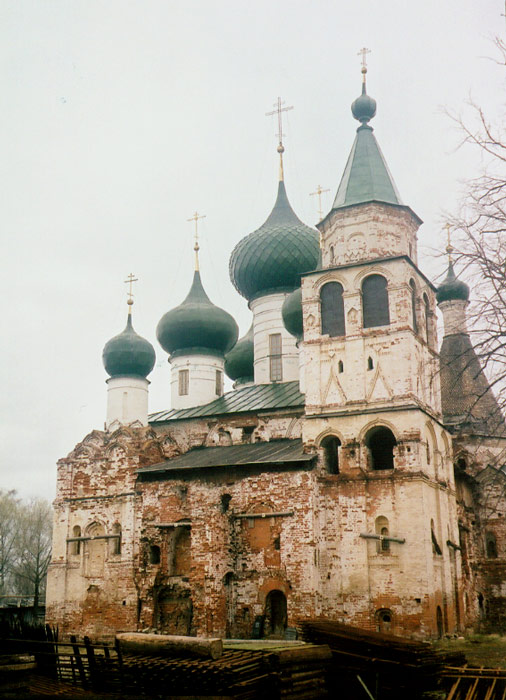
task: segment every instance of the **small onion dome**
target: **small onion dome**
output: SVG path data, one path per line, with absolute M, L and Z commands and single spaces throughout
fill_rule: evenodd
M 227 375 L 231 380 L 243 383 L 247 381 L 253 381 L 254 375 L 254 352 L 253 323 L 247 333 L 241 338 L 237 342 L 231 350 L 226 355 L 224 368 Z
M 302 293 L 301 288 L 299 287 L 286 297 L 282 307 L 282 316 L 284 325 L 287 331 L 299 341 L 303 338 Z
M 468 301 L 469 297 L 469 286 L 456 277 L 453 267 L 453 263 L 450 261 L 446 278 L 437 289 L 436 296 L 438 304 L 445 301 L 454 300 L 459 300 Z
M 138 335 L 133 329 L 131 316 L 129 313 L 126 327 L 123 332 L 109 340 L 104 347 L 102 356 L 105 369 L 110 376 L 138 376 L 144 378 L 152 371 L 156 358 L 154 349 L 150 342 Z
M 231 280 L 238 292 L 249 301 L 266 294 L 294 290 L 300 283 L 300 274 L 316 269 L 319 252 L 319 237 L 318 232 L 302 223 L 292 209 L 287 197 L 284 182 L 280 180 L 277 199 L 270 215 L 261 227 L 241 240 L 232 251 L 229 266 Z
M 366 87 L 364 82 L 362 85 L 362 94 L 352 103 L 351 110 L 354 118 L 364 124 L 368 123 L 376 114 L 376 101 L 366 94 Z
M 214 305 L 209 299 L 202 285 L 199 271 L 196 269 L 190 292 L 182 304 L 166 313 L 159 322 L 157 328 L 157 338 L 162 347 L 170 354 L 184 354 L 191 350 L 194 353 L 216 353 L 223 355 L 234 346 L 238 336 L 238 327 L 232 316 L 224 310 Z

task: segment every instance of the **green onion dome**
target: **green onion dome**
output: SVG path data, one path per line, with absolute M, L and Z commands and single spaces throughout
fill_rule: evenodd
M 241 240 L 233 250 L 230 258 L 229 269 L 232 282 L 239 293 L 250 301 L 266 294 L 292 290 L 299 286 L 301 273 L 316 269 L 319 253 L 319 236 L 316 230 L 307 226 L 300 221 L 292 209 L 287 197 L 284 182 L 280 180 L 277 199 L 270 215 L 261 227 Z
M 362 85 L 362 93 L 352 104 L 351 109 L 354 118 L 363 124 L 367 124 L 376 114 L 376 102 L 374 99 L 367 95 L 365 82 Z
M 156 358 L 154 349 L 151 343 L 137 334 L 133 329 L 131 316 L 129 313 L 126 327 L 123 332 L 107 342 L 103 350 L 103 363 L 106 371 L 111 377 L 120 376 L 136 376 L 144 378 L 152 371 Z
M 287 331 L 299 341 L 303 338 L 303 324 L 302 301 L 302 291 L 300 287 L 286 297 L 282 307 L 282 316 L 284 325 Z
M 169 354 L 186 354 L 190 351 L 195 354 L 216 354 L 223 355 L 235 345 L 238 335 L 238 327 L 232 316 L 224 310 L 214 305 L 209 299 L 202 285 L 199 271 L 196 269 L 190 292 L 182 304 L 168 312 L 162 317 L 157 326 L 157 337 L 160 344 Z
M 455 274 L 453 267 L 453 263 L 450 261 L 446 278 L 437 289 L 436 296 L 438 304 L 444 301 L 455 300 L 459 300 L 468 301 L 470 291 L 468 285 L 458 279 Z
M 254 352 L 253 323 L 247 333 L 241 338 L 237 342 L 231 350 L 225 355 L 225 372 L 230 379 L 243 383 L 254 380 Z

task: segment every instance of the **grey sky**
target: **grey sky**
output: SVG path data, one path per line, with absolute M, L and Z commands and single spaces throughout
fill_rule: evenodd
M 494 115 L 504 113 L 504 70 L 485 57 L 494 55 L 491 39 L 505 31 L 504 4 L 493 0 L 397 1 L 193 0 L 2 0 L 0 7 L 2 108 L 0 112 L 2 229 L 1 464 L 0 487 L 17 488 L 22 495 L 54 496 L 57 457 L 65 456 L 91 429 L 104 426 L 107 388 L 100 355 L 105 342 L 124 328 L 126 317 L 126 276 L 132 270 L 140 280 L 135 287 L 134 328 L 154 344 L 158 361 L 151 378 L 150 411 L 169 407 L 169 372 L 166 356 L 154 338 L 158 318 L 185 297 L 192 277 L 191 225 L 186 221 L 196 209 L 207 216 L 201 224 L 202 278 L 210 298 L 233 314 L 244 333 L 251 319 L 245 301 L 233 290 L 228 277 L 228 257 L 236 242 L 264 222 L 274 202 L 277 176 L 276 122 L 264 116 L 279 95 L 294 108 L 285 119 L 285 176 L 289 198 L 299 217 L 309 224 L 317 222 L 316 198 L 308 196 L 319 184 L 331 190 L 324 203 L 329 209 L 356 132 L 349 105 L 360 92 L 359 48 L 369 46 L 368 91 L 379 103 L 372 125 L 404 202 L 426 222 L 419 233 L 421 249 L 441 244 L 441 211 L 456 209 L 461 178 L 473 176 L 479 163 L 475 153 L 456 149 L 459 135 L 440 107 L 463 111 L 470 93 Z M 441 268 L 427 259 L 421 267 L 434 278 Z

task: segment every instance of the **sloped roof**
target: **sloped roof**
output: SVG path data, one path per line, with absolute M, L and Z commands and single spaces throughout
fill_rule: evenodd
M 302 440 L 298 439 L 281 439 L 268 442 L 203 448 L 196 448 L 176 458 L 138 469 L 136 473 L 145 474 L 216 467 L 249 466 L 271 464 L 291 464 L 310 463 L 317 455 L 303 453 Z
M 253 412 L 265 410 L 274 410 L 286 408 L 304 408 L 304 394 L 300 393 L 298 380 L 291 382 L 257 385 L 241 388 L 227 393 L 208 404 L 186 409 L 174 409 L 157 412 L 149 415 L 149 423 L 162 423 L 168 421 L 189 419 L 194 418 L 225 415 L 230 413 Z
M 383 155 L 374 135 L 372 127 L 365 124 L 357 128 L 357 134 L 348 159 L 333 205 L 333 209 L 374 201 L 387 203 L 402 206 L 402 202 Z
M 457 333 L 444 336 L 440 352 L 441 393 L 442 401 L 443 420 L 445 424 L 461 427 L 468 427 L 475 432 L 491 436 L 506 436 L 506 428 L 503 415 L 486 377 L 467 333 Z

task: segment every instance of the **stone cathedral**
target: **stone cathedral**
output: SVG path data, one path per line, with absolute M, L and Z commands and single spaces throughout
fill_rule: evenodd
M 280 174 L 275 204 L 264 224 L 238 242 L 230 257 L 230 277 L 252 312 L 251 328 L 240 340 L 233 316 L 210 301 L 198 268 L 198 244 L 194 277 L 185 300 L 162 316 L 155 334 L 171 365 L 170 409 L 148 413 L 148 376 L 155 363 L 154 347 L 134 331 L 130 296 L 126 329 L 106 343 L 102 358 L 108 376 L 106 429 L 92 431 L 58 465 L 53 552 L 48 581 L 47 620 L 64 631 L 105 638 L 119 631 L 153 629 L 164 633 L 243 638 L 292 636 L 299 620 L 321 617 L 369 629 L 425 638 L 477 629 L 506 629 L 506 473 L 501 456 L 506 446 L 505 423 L 470 341 L 465 321 L 470 289 L 456 277 L 450 256 L 447 278 L 437 288 L 418 266 L 417 237 L 421 220 L 401 199 L 370 125 L 377 103 L 367 94 L 364 67 L 362 93 L 352 104 L 352 115 L 360 123 L 331 208 L 315 229 L 301 222 L 289 203 L 283 176 L 283 144 L 279 143 Z M 437 339 L 437 308 L 445 321 L 442 344 Z M 233 390 L 224 394 L 224 373 L 234 381 Z

